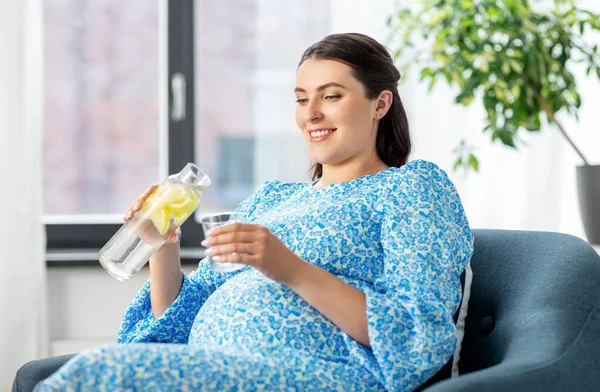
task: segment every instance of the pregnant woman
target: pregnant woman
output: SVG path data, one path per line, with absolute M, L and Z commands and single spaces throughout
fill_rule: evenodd
M 259 390 L 411 391 L 423 383 L 452 358 L 457 342 L 453 317 L 461 300 L 460 277 L 473 252 L 472 234 L 457 191 L 445 173 L 431 161 L 408 161 L 411 146 L 407 118 L 397 90 L 400 76 L 384 46 L 361 34 L 329 35 L 306 50 L 299 63 L 296 82 L 296 122 L 305 139 L 314 166 L 313 181 L 289 183 L 268 181 L 236 208 L 245 221 L 213 229 L 204 242 L 210 257 L 221 263 L 245 263 L 245 268 L 228 274 L 211 271 L 207 258 L 201 261 L 197 270 L 186 277 L 180 267 L 178 231 L 150 260 L 150 279 L 127 306 L 116 344 L 85 350 L 37 385 L 36 390 L 252 391 Z M 128 220 L 148 196 L 147 192 L 126 215 Z

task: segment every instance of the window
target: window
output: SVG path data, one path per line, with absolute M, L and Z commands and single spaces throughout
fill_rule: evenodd
M 293 93 L 296 67 L 304 50 L 330 31 L 330 2 L 322 0 L 295 2 L 283 2 L 275 0 L 235 0 L 224 2 L 197 0 L 195 4 L 195 93 L 196 138 L 195 155 L 198 162 L 214 180 L 205 193 L 201 210 L 206 211 L 230 210 L 268 178 L 286 181 L 302 181 L 308 178 L 309 161 L 304 141 L 294 121 L 295 98 Z
M 281 2 L 274 0 L 233 0 L 226 2 L 184 0 L 151 2 L 140 0 L 97 1 L 85 0 L 45 0 L 46 110 L 44 164 L 45 217 L 49 249 L 80 248 L 100 249 L 120 227 L 125 209 L 148 186 L 179 170 L 188 162 L 196 162 L 214 181 L 203 194 L 199 214 L 232 209 L 266 179 L 299 181 L 308 179 L 309 163 L 304 141 L 294 122 L 294 98 L 295 70 L 303 50 L 330 31 L 330 1 Z M 183 227 L 182 247 L 198 247 L 203 235 L 196 219 L 189 219 Z
M 44 210 L 49 219 L 69 221 L 77 216 L 102 215 L 108 221 L 110 215 L 123 215 L 123 206 L 150 184 L 157 181 L 159 170 L 159 112 L 158 75 L 159 71 L 158 10 L 156 3 L 140 0 L 102 1 L 80 0 L 45 0 L 45 60 L 44 185 L 45 199 Z
M 169 156 L 169 147 L 167 73 L 168 1 L 150 2 L 139 0 L 99 1 L 83 0 L 46 0 L 44 4 L 45 32 L 44 210 L 44 219 L 47 229 L 48 249 L 83 248 L 97 249 L 104 245 L 122 224 L 122 217 L 130 203 L 148 186 L 159 181 L 171 171 Z M 172 13 L 174 19 L 182 16 Z

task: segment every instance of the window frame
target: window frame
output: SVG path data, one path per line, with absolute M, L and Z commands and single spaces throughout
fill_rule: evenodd
M 194 0 L 163 0 L 158 2 L 161 11 L 166 12 L 166 17 L 159 14 L 159 18 L 165 17 L 167 21 L 166 38 L 160 36 L 163 32 L 159 31 L 160 39 L 166 41 L 166 50 L 162 50 L 159 55 L 166 53 L 168 59 L 159 59 L 166 64 L 167 78 L 160 76 L 159 101 L 161 122 L 166 122 L 164 116 L 168 116 L 167 139 L 167 157 L 166 164 L 168 173 L 177 173 L 189 162 L 195 162 L 195 126 L 194 51 Z M 46 223 L 47 255 L 46 260 L 48 265 L 62 264 L 60 254 L 75 250 L 84 250 L 91 254 L 103 247 L 122 225 L 121 223 L 100 223 L 80 224 Z M 192 217 L 185 222 L 182 228 L 181 248 L 192 256 L 188 258 L 197 262 L 203 252 L 200 243 L 203 239 L 202 226 Z M 181 119 L 174 119 L 172 115 L 174 98 L 171 81 L 174 74 L 184 75 L 185 81 L 185 116 Z M 65 262 L 74 263 L 97 264 L 96 260 L 89 257 L 81 257 L 79 261 L 72 259 Z M 48 257 L 51 253 L 55 257 Z

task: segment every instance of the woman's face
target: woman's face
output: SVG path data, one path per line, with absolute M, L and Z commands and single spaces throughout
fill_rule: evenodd
M 308 59 L 298 68 L 295 94 L 297 99 L 296 114 L 296 123 L 303 134 L 309 149 L 311 162 L 326 165 L 338 165 L 364 157 L 370 157 L 374 154 L 378 120 L 375 120 L 378 108 L 378 100 L 366 99 L 364 86 L 352 76 L 350 67 L 342 63 L 331 60 L 316 60 Z

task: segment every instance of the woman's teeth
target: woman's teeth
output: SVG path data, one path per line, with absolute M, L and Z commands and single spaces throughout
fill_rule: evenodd
M 330 133 L 334 131 L 332 130 L 322 130 L 320 131 L 310 132 L 311 137 L 316 138 L 321 137 Z

